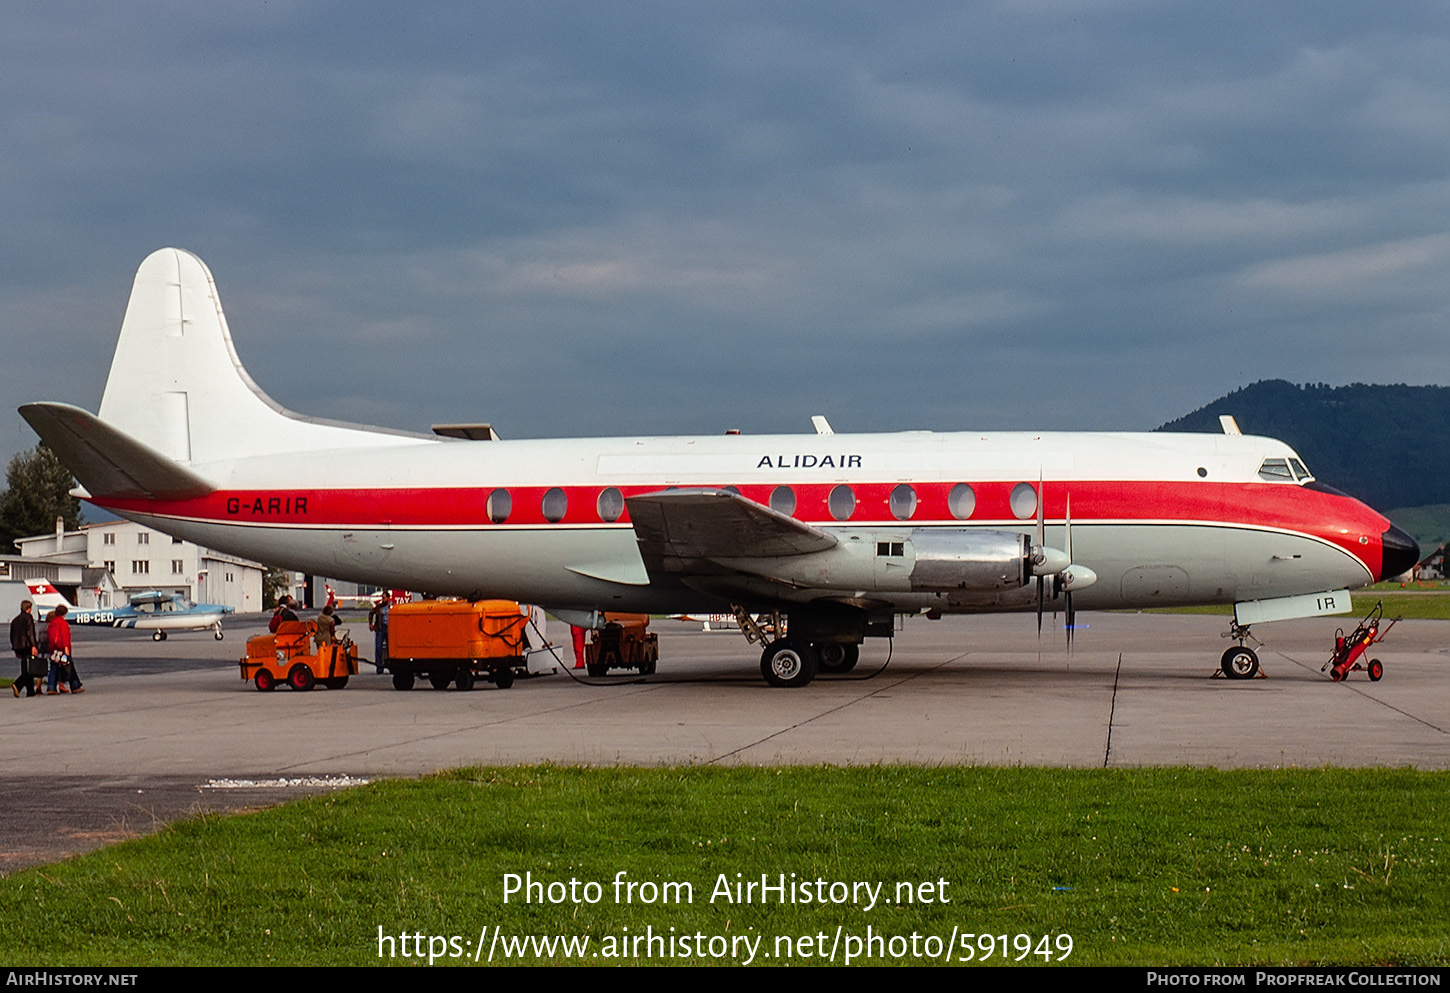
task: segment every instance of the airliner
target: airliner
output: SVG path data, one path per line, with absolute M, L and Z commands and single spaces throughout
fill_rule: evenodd
M 26 403 L 19 412 L 74 473 L 82 496 L 103 509 L 181 538 L 255 560 L 374 585 L 538 603 L 573 625 L 597 626 L 605 612 L 720 613 L 775 619 L 748 632 L 764 642 L 759 669 L 770 685 L 795 687 L 854 665 L 865 637 L 891 637 L 897 615 L 1026 611 L 1108 609 L 1232 603 L 1239 643 L 1219 659 L 1224 674 L 1241 679 L 1258 673 L 1258 658 L 1243 642 L 1249 623 L 1351 610 L 1349 590 L 1399 574 L 1419 559 L 1415 541 L 1374 509 L 1316 480 L 1295 452 L 1279 440 L 1240 434 L 989 432 L 834 434 L 822 417 L 810 435 L 503 440 L 485 426 L 436 426 L 432 436 L 325 420 L 285 410 L 256 386 L 237 355 L 210 270 L 191 253 L 169 247 L 149 255 L 138 271 L 97 415 L 61 402 Z

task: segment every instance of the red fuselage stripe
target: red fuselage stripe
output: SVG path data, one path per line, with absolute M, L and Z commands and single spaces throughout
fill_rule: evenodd
M 96 504 L 119 513 L 138 513 L 220 524 L 325 528 L 478 528 L 530 526 L 588 527 L 601 525 L 600 494 L 610 486 L 557 486 L 567 499 L 563 516 L 551 521 L 544 517 L 545 496 L 552 486 L 507 486 L 510 508 L 506 521 L 491 522 L 486 507 L 494 487 L 246 490 L 221 491 L 193 500 L 96 499 Z M 1045 519 L 1061 523 L 1070 507 L 1073 522 L 1231 524 L 1311 535 L 1341 546 L 1378 575 L 1380 536 L 1390 522 L 1357 500 L 1292 484 L 1136 481 L 1045 482 Z M 957 523 L 947 500 L 956 482 L 913 482 L 917 505 L 908 520 L 892 516 L 889 499 L 897 482 L 849 483 L 856 502 L 850 517 L 839 521 L 830 513 L 829 498 L 837 483 L 792 484 L 797 519 L 821 525 L 902 526 L 924 523 Z M 976 505 L 962 524 L 1021 520 L 1028 527 L 1035 522 L 1035 512 L 1019 520 L 1009 502 L 1016 482 L 971 482 Z M 777 484 L 748 484 L 735 487 L 743 496 L 769 506 Z M 661 491 L 657 486 L 618 486 L 623 497 Z M 617 522 L 628 524 L 627 508 Z

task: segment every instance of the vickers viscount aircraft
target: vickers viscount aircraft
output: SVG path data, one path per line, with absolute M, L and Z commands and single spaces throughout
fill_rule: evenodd
M 68 608 L 68 623 L 89 626 L 102 626 L 151 631 L 153 640 L 164 641 L 172 631 L 212 630 L 217 641 L 223 639 L 222 618 L 235 609 L 230 606 L 194 603 L 182 595 L 153 590 L 130 594 L 127 605 L 113 608 L 82 609 L 72 604 L 46 580 L 27 581 L 35 605 L 44 612 L 63 604 Z
M 98 415 L 60 402 L 28 403 L 20 412 L 79 479 L 86 498 L 109 511 L 179 537 L 260 561 L 376 585 L 534 602 L 583 627 L 607 611 L 768 615 L 761 671 L 772 685 L 803 686 L 818 672 L 849 669 L 864 638 L 891 635 L 894 615 L 1125 608 L 1194 604 L 1236 604 L 1235 634 L 1250 622 L 1349 610 L 1348 590 L 1403 571 L 1419 558 L 1415 542 L 1373 509 L 1314 480 L 1292 449 L 1277 440 L 1236 434 L 950 433 L 832 434 L 820 418 L 816 434 L 503 441 L 490 429 L 437 428 L 434 437 L 326 421 L 286 411 L 260 390 L 238 360 L 210 270 L 189 252 L 166 248 L 145 259 L 137 274 Z M 1259 661 L 1241 642 L 1220 659 L 1226 675 L 1253 676 Z

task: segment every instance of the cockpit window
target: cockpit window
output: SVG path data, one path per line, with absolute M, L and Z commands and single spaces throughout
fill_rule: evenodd
M 1265 460 L 1261 465 L 1258 471 L 1260 478 L 1271 481 L 1293 481 L 1294 477 L 1287 460 L 1283 458 L 1271 458 Z
M 1290 458 L 1289 463 L 1298 481 L 1305 481 L 1313 479 L 1312 475 L 1298 458 Z

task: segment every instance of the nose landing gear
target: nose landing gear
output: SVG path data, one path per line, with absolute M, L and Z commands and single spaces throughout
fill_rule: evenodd
M 1233 679 L 1266 678 L 1261 671 L 1260 662 L 1256 652 L 1243 643 L 1247 640 L 1253 640 L 1258 646 L 1263 644 L 1251 635 L 1248 625 L 1241 625 L 1235 620 L 1230 622 L 1230 630 L 1221 635 L 1226 638 L 1236 639 L 1240 644 L 1227 650 L 1221 656 L 1219 669 L 1213 675 Z

